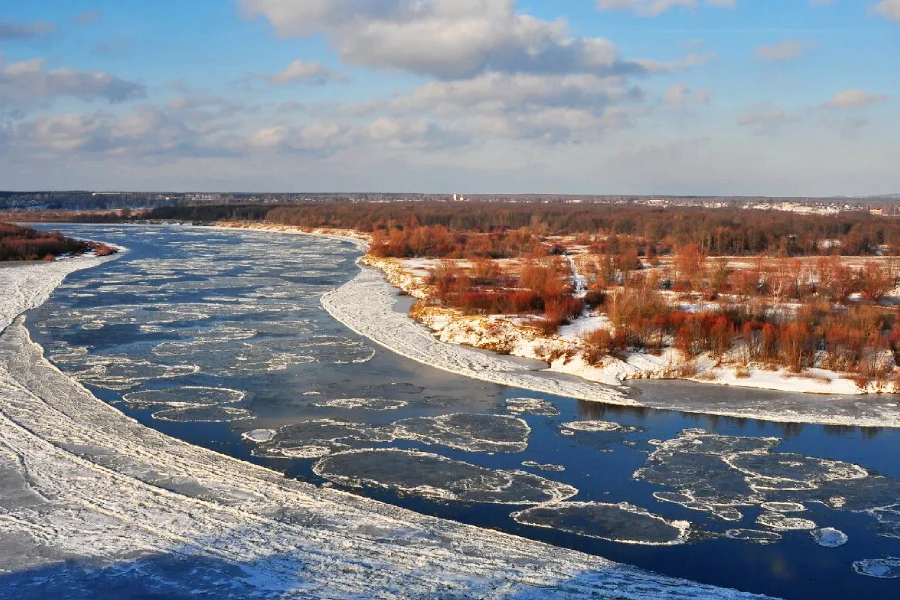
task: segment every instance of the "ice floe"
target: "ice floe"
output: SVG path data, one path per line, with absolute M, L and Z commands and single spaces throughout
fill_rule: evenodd
M 277 433 L 275 430 L 267 429 L 256 429 L 242 433 L 242 438 L 257 443 L 264 443 L 272 440 Z
M 547 464 L 541 463 L 534 461 L 523 461 L 521 464 L 526 467 L 533 468 L 544 471 L 557 472 L 563 472 L 566 470 L 565 466 L 556 464 Z
M 828 548 L 834 548 L 842 546 L 848 542 L 848 536 L 843 532 L 833 528 L 821 528 L 810 532 L 813 538 L 818 545 Z
M 760 505 L 763 510 L 778 513 L 797 513 L 806 511 L 807 509 L 803 504 L 795 502 L 765 502 Z
M 253 452 L 256 456 L 301 458 L 310 455 L 309 448 L 346 449 L 350 443 L 390 442 L 395 439 L 393 435 L 379 428 L 363 424 L 330 419 L 313 419 L 296 423 L 279 428 L 270 439 L 261 443 Z
M 857 560 L 853 564 L 853 570 L 860 575 L 884 579 L 895 579 L 900 578 L 900 558 L 890 557 L 885 558 Z
M 557 416 L 560 414 L 558 409 L 549 401 L 537 398 L 512 398 L 506 400 L 505 403 L 507 410 L 515 414 L 529 414 L 539 416 Z
M 817 528 L 817 524 L 811 520 L 795 517 L 791 517 L 787 516 L 783 513 L 764 511 L 758 517 L 756 521 L 757 523 L 777 532 L 800 530 L 813 530 Z
M 783 538 L 781 534 L 770 531 L 765 531 L 749 529 L 731 529 L 725 532 L 725 537 L 730 539 L 755 543 L 765 545 L 780 542 Z
M 566 429 L 579 432 L 602 433 L 633 433 L 645 430 L 641 427 L 621 425 L 617 423 L 602 421 L 577 421 L 563 424 L 562 427 Z
M 234 404 L 242 401 L 247 396 L 245 392 L 233 389 L 190 386 L 172 388 L 154 389 L 137 392 L 131 392 L 124 395 L 123 399 L 131 406 L 136 408 L 165 406 L 173 404 L 211 405 Z
M 470 414 L 450 414 L 436 417 L 420 417 L 401 420 L 393 423 L 391 431 L 395 438 L 422 442 L 429 445 L 436 444 L 468 452 L 521 452 L 526 450 L 531 429 L 525 421 L 519 418 L 500 415 Z
M 376 486 L 439 500 L 499 504 L 537 504 L 547 502 L 559 502 L 575 495 L 578 489 L 522 471 L 494 470 L 429 453 L 394 449 L 361 449 L 334 454 L 320 460 L 314 467 L 315 473 L 336 483 L 353 487 Z
M 313 405 L 324 408 L 353 409 L 359 409 L 375 411 L 387 411 L 398 410 L 408 405 L 408 401 L 386 399 L 384 398 L 341 398 L 318 402 Z
M 610 504 L 591 502 L 562 502 L 553 504 L 543 505 L 511 514 L 516 521 L 522 524 L 563 531 L 586 537 L 627 544 L 665 546 L 685 543 L 690 529 L 690 523 L 683 521 L 671 521 L 628 503 Z
M 178 407 L 174 407 L 154 412 L 152 418 L 163 421 L 194 423 L 225 423 L 253 418 L 253 414 L 246 409 L 224 406 L 198 405 L 189 405 Z

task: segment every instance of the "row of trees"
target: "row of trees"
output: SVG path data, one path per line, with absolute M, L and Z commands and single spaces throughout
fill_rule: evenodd
M 695 243 L 708 256 L 744 256 L 762 253 L 787 256 L 807 256 L 827 253 L 834 249 L 845 255 L 872 255 L 883 245 L 900 248 L 900 221 L 858 213 L 850 215 L 800 215 L 792 213 L 755 211 L 732 208 L 713 209 L 684 207 L 662 208 L 627 205 L 554 205 L 468 204 L 464 206 L 416 202 L 418 203 L 336 204 L 321 203 L 274 208 L 265 218 L 274 223 L 312 227 L 351 228 L 369 232 L 439 225 L 451 231 L 488 233 L 528 228 L 536 234 L 559 235 L 588 235 L 597 243 L 603 244 L 612 237 L 632 240 L 640 255 L 667 254 L 682 246 Z
M 76 254 L 94 250 L 100 255 L 112 254 L 112 249 L 104 245 L 67 238 L 58 232 L 44 232 L 33 229 L 0 222 L 0 261 L 21 261 L 50 260 L 62 254 Z

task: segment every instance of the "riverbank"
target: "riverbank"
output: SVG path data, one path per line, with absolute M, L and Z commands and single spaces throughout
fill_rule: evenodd
M 605 357 L 598 363 L 590 362 L 580 336 L 605 325 L 602 316 L 587 315 L 562 328 L 558 335 L 545 335 L 529 324 L 526 319 L 501 316 L 467 316 L 453 310 L 425 306 L 414 308 L 410 316 L 426 326 L 444 343 L 474 347 L 547 363 L 549 372 L 571 375 L 592 382 L 612 386 L 620 386 L 632 380 L 657 379 L 678 379 L 705 384 L 819 395 L 864 395 L 896 392 L 893 382 L 872 381 L 861 384 L 852 378 L 827 369 L 810 369 L 800 373 L 793 373 L 786 369 L 773 369 L 761 364 L 748 364 L 739 358 L 739 348 L 723 361 L 700 356 L 689 360 L 672 348 L 658 354 L 642 352 L 625 352 Z M 438 262 L 373 257 L 366 254 L 361 263 L 380 270 L 390 283 L 404 293 L 420 300 L 427 300 L 428 294 L 424 281 L 428 272 L 423 266 Z M 220 227 L 323 236 L 352 241 L 364 253 L 370 242 L 369 235 L 352 230 L 303 228 L 282 225 L 228 222 L 215 224 Z
M 626 361 L 615 359 L 600 369 L 563 353 L 543 371 L 533 371 L 498 354 L 487 354 L 471 349 L 477 347 L 540 360 L 546 350 L 541 344 L 564 343 L 564 334 L 550 338 L 537 335 L 532 328 L 503 319 L 461 316 L 450 311 L 432 310 L 422 318 L 430 327 L 394 310 L 398 289 L 418 299 L 425 296 L 419 273 L 404 268 L 394 259 L 378 259 L 367 256 L 360 258 L 362 272 L 344 286 L 326 295 L 321 303 L 332 316 L 357 333 L 398 354 L 430 366 L 480 380 L 534 391 L 615 405 L 658 409 L 787 423 L 807 423 L 823 425 L 900 428 L 900 406 L 891 395 L 862 394 L 851 380 L 840 380 L 839 386 L 822 375 L 820 380 L 761 370 L 751 370 L 748 378 L 724 371 L 716 378 L 688 376 L 674 367 L 671 356 L 631 353 Z M 714 400 L 700 398 L 701 394 L 661 400 L 645 395 L 637 396 L 621 384 L 630 380 L 658 380 L 678 379 L 711 389 L 749 388 L 761 391 L 754 399 L 732 400 L 727 392 Z M 330 236 L 354 242 L 363 251 L 365 238 L 361 233 L 330 229 L 318 230 L 276 225 L 261 226 L 239 223 L 228 228 Z M 569 328 L 570 334 L 577 333 L 577 325 Z M 704 368 L 715 369 L 714 362 Z

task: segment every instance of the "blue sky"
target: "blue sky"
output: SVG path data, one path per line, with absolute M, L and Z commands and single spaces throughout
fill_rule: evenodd
M 900 193 L 900 0 L 190 0 L 39 0 L 4 2 L 0 10 L 0 189 L 476 192 L 606 194 L 853 195 Z

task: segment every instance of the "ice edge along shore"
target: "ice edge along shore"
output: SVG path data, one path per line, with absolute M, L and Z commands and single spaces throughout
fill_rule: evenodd
M 714 402 L 696 402 L 686 399 L 660 401 L 645 397 L 636 400 L 621 389 L 552 370 L 533 371 L 501 356 L 490 354 L 457 344 L 441 342 L 427 327 L 394 309 L 398 291 L 381 270 L 361 264 L 362 257 L 356 262 L 362 271 L 352 280 L 322 297 L 322 305 L 331 316 L 358 334 L 397 354 L 429 366 L 479 380 L 531 391 L 620 406 L 666 410 L 738 418 L 747 418 L 784 423 L 805 423 L 822 425 L 900 428 L 900 409 L 890 396 L 872 395 L 837 399 L 826 395 L 782 398 L 775 402 L 768 398 L 752 405 L 727 399 L 729 385 L 725 382 L 693 382 L 701 389 L 720 388 L 724 398 Z M 282 234 L 322 236 L 349 242 L 363 253 L 368 248 L 365 235 L 337 230 L 315 230 L 279 225 L 224 223 L 216 226 L 225 229 L 265 231 Z

